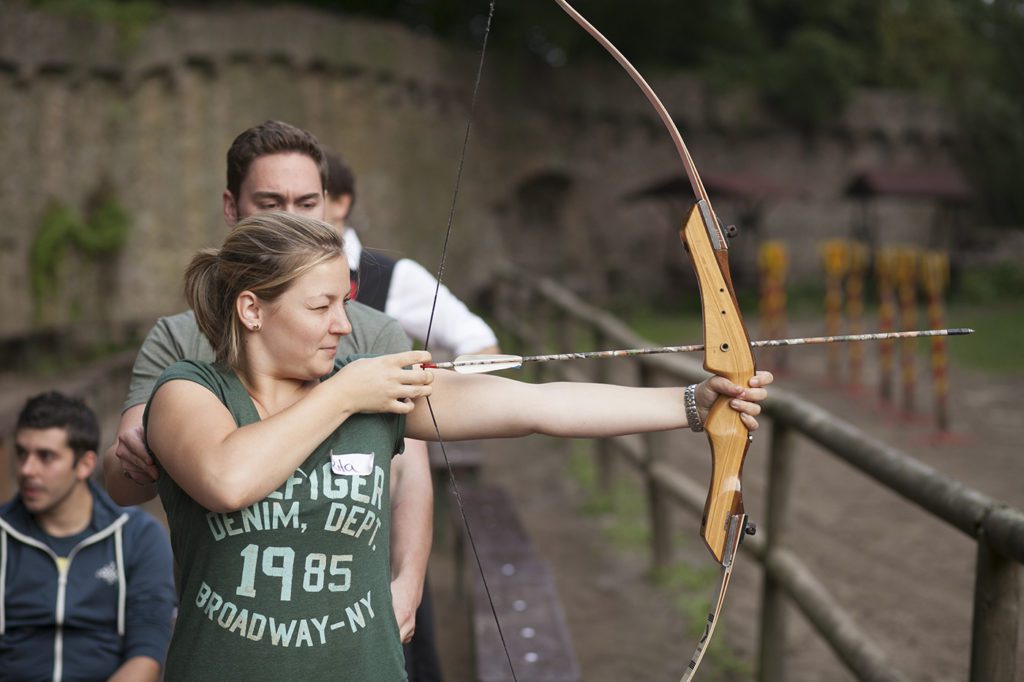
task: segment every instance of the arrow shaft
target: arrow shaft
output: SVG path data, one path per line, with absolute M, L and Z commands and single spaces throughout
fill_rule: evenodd
M 508 365 L 511 360 L 516 360 L 519 364 L 556 361 L 626 357 L 659 354 L 695 352 L 704 350 L 704 344 L 692 344 L 688 345 L 597 351 L 560 353 L 525 356 L 506 356 L 499 358 L 485 358 L 474 360 L 472 355 L 451 361 L 427 364 L 423 367 L 443 369 L 454 369 L 492 365 Z M 950 336 L 971 334 L 975 330 L 967 328 L 953 328 L 951 329 L 921 330 L 840 335 L 762 340 L 753 341 L 750 345 L 754 348 L 809 345 L 848 342 L 878 341 L 916 338 Z

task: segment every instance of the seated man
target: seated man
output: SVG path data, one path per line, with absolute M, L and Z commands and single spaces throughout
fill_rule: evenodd
M 167 533 L 148 513 L 116 506 L 89 478 L 95 468 L 100 435 L 96 417 L 82 401 L 50 391 L 28 400 L 18 417 L 15 435 L 16 473 L 20 492 L 0 509 L 0 680 L 158 680 L 170 637 L 175 600 L 170 546 Z

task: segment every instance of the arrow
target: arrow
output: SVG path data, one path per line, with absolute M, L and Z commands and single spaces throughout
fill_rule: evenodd
M 519 368 L 526 363 L 584 359 L 610 358 L 672 353 L 696 352 L 704 350 L 704 343 L 678 346 L 566 353 L 527 356 L 507 355 L 463 355 L 450 362 L 424 363 L 421 367 L 429 369 L 452 369 L 460 373 L 486 373 Z M 970 328 L 945 329 L 871 333 L 752 341 L 750 345 L 754 348 L 821 344 L 846 342 L 879 341 L 912 338 L 951 336 L 973 334 L 974 330 Z

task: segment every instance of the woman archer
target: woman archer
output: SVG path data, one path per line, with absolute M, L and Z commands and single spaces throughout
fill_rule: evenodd
M 403 437 L 438 440 L 427 397 L 445 440 L 515 437 L 535 433 L 568 437 L 600 437 L 686 427 L 683 391 L 679 388 L 639 388 L 579 383 L 528 384 L 489 375 L 466 375 L 418 367 L 431 359 L 426 351 L 334 362 L 338 339 L 351 331 L 345 312 L 349 279 L 340 236 L 329 224 L 287 213 L 258 214 L 237 223 L 220 250 L 200 252 L 186 271 L 186 295 L 199 326 L 216 351 L 217 363 L 180 362 L 168 368 L 156 385 L 145 415 L 147 444 L 160 470 L 159 493 L 167 512 L 179 576 L 180 609 L 165 672 L 169 680 L 255 677 L 269 679 L 330 677 L 363 681 L 406 679 L 399 636 L 390 605 L 388 540 L 390 459 L 400 451 Z M 761 371 L 743 389 L 715 376 L 697 386 L 698 408 L 704 415 L 719 395 L 727 395 L 751 431 L 772 375 Z

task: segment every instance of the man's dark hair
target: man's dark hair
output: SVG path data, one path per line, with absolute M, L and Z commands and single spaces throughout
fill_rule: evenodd
M 234 198 L 238 200 L 241 185 L 247 174 L 252 163 L 260 157 L 273 154 L 294 152 L 306 155 L 314 161 L 318 168 L 322 185 L 326 186 L 328 174 L 324 148 L 313 134 L 284 122 L 271 120 L 243 131 L 234 140 L 227 153 L 227 188 Z
M 355 204 L 355 177 L 352 170 L 339 154 L 329 151 L 326 153 L 328 172 L 326 187 L 327 193 L 333 200 L 347 194 L 351 197 L 351 205 Z
M 75 463 L 88 451 L 98 452 L 100 437 L 99 425 L 95 415 L 81 399 L 67 396 L 55 391 L 50 391 L 31 398 L 25 404 L 18 416 L 15 430 L 61 428 L 66 430 L 67 442 L 74 454 Z

